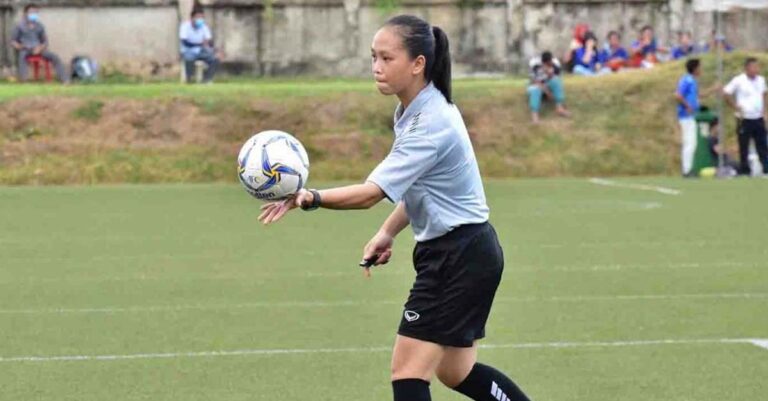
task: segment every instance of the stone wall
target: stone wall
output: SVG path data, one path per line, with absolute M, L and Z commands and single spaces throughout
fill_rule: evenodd
M 231 72 L 261 75 L 291 75 L 295 74 L 359 76 L 368 74 L 370 41 L 377 28 L 393 13 L 412 13 L 426 18 L 446 31 L 450 39 L 457 73 L 464 74 L 506 73 L 519 71 L 529 57 L 546 49 L 562 55 L 567 48 L 573 25 L 587 21 L 601 38 L 610 30 L 619 30 L 628 44 L 636 35 L 636 31 L 645 24 L 654 25 L 661 43 L 671 43 L 675 32 L 682 29 L 691 30 L 698 41 L 706 39 L 714 27 L 712 13 L 694 13 L 689 0 L 447 0 L 400 1 L 399 9 L 386 12 L 372 0 L 201 0 L 217 44 L 226 54 L 225 68 Z M 117 65 L 152 65 L 150 73 L 161 73 L 177 63 L 177 34 L 179 21 L 187 18 L 191 0 L 49 0 L 40 2 L 44 7 L 41 16 L 49 32 L 51 48 L 67 60 L 76 54 L 88 54 L 101 62 Z M 725 16 L 725 32 L 736 47 L 760 50 L 768 49 L 768 11 L 738 11 Z M 24 3 L 17 0 L 0 0 L 0 66 L 11 66 L 15 55 L 9 45 L 10 32 L 20 16 Z

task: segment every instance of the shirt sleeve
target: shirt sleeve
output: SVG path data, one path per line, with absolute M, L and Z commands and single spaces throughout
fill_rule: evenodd
M 426 128 L 420 128 L 412 129 L 404 133 L 396 140 L 390 153 L 374 170 L 366 180 L 379 186 L 389 199 L 394 203 L 398 203 L 402 197 L 418 178 L 422 176 L 434 166 L 437 160 L 437 147 L 427 136 Z
M 729 95 L 732 96 L 736 93 L 738 84 L 737 82 L 737 78 L 733 78 L 723 89 L 724 92 Z
M 40 27 L 39 38 L 41 45 L 47 45 L 48 41 L 47 35 L 45 30 L 44 26 L 41 25 Z
M 677 93 L 681 96 L 685 98 L 688 93 L 690 89 L 690 85 L 688 79 L 684 78 L 679 81 L 677 89 Z
M 204 40 L 208 40 L 209 42 L 212 38 L 212 35 L 210 30 L 208 26 L 205 26 L 204 29 Z
M 188 33 L 187 28 L 186 30 L 187 25 L 186 23 L 182 23 L 179 28 L 179 36 L 180 40 L 186 40 L 188 37 Z
M 22 30 L 20 25 L 16 25 L 14 29 L 11 36 L 12 40 L 20 43 L 21 42 Z

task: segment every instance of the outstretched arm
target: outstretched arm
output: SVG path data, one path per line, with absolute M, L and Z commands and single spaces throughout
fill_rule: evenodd
M 306 208 L 312 206 L 316 201 L 318 207 L 340 210 L 355 209 L 367 209 L 375 205 L 385 197 L 384 193 L 377 185 L 370 182 L 365 183 L 317 191 L 320 196 L 317 200 L 314 193 L 303 189 L 298 192 L 295 196 L 280 202 L 273 202 L 262 206 L 262 212 L 258 219 L 264 224 L 270 224 L 280 219 L 289 211 L 295 208 L 300 207 Z

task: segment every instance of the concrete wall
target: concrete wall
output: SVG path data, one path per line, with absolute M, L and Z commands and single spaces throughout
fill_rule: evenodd
M 712 30 L 714 19 L 712 13 L 694 13 L 690 0 L 444 0 L 400 1 L 400 9 L 386 13 L 373 0 L 201 0 L 216 42 L 226 54 L 225 68 L 233 72 L 266 75 L 310 74 L 315 75 L 368 75 L 370 41 L 377 28 L 391 15 L 397 13 L 414 13 L 445 29 L 450 39 L 457 73 L 470 74 L 517 72 L 532 55 L 546 49 L 562 54 L 566 51 L 574 24 L 587 21 L 601 38 L 610 30 L 622 31 L 626 44 L 635 38 L 637 29 L 646 24 L 654 25 L 661 43 L 671 44 L 677 29 L 692 30 L 697 40 L 704 40 Z M 176 62 L 178 21 L 187 18 L 191 0 L 43 0 L 42 17 L 51 37 L 51 48 L 67 60 L 74 54 L 88 54 L 103 63 L 121 65 L 153 65 L 154 69 L 139 68 L 143 73 L 166 74 Z M 741 11 L 726 15 L 726 31 L 731 42 L 742 48 L 765 50 L 768 46 L 768 11 Z M 24 3 L 14 0 L 0 0 L 0 65 L 8 67 L 14 56 L 8 45 L 8 35 L 19 18 Z

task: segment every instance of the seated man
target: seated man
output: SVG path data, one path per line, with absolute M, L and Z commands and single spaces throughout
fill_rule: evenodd
M 18 73 L 20 81 L 27 81 L 29 73 L 29 66 L 27 61 L 27 57 L 34 56 L 39 56 L 53 64 L 58 81 L 66 82 L 66 75 L 64 71 L 64 67 L 58 56 L 48 50 L 48 41 L 44 26 L 39 19 L 39 7 L 34 4 L 29 4 L 24 7 L 24 11 L 22 20 L 15 28 L 11 37 L 11 46 L 18 51 Z
M 634 41 L 631 46 L 631 51 L 630 66 L 638 68 L 651 68 L 659 62 L 659 58 L 658 53 L 668 53 L 668 49 L 658 45 L 655 36 L 653 28 L 650 26 L 644 26 L 641 30 L 638 40 Z
M 690 31 L 679 31 L 678 34 L 678 45 L 672 48 L 672 58 L 676 60 L 690 56 L 699 53 L 699 49 L 692 43 L 692 39 Z
M 532 119 L 533 123 L 538 123 L 542 99 L 544 95 L 555 101 L 558 114 L 566 117 L 570 115 L 564 105 L 565 97 L 564 89 L 560 75 L 560 64 L 558 60 L 553 58 L 551 52 L 545 51 L 541 56 L 533 58 L 529 64 L 531 83 L 527 89 Z
M 600 58 L 600 62 L 604 67 L 604 71 L 611 71 L 615 72 L 627 66 L 629 56 L 625 48 L 621 44 L 621 35 L 616 31 L 610 31 L 607 37 L 609 43 L 601 52 L 599 58 Z
M 210 30 L 206 25 L 203 12 L 199 9 L 194 9 L 191 13 L 191 20 L 183 22 L 180 27 L 180 31 L 179 35 L 181 44 L 180 52 L 185 64 L 186 78 L 187 82 L 191 82 L 195 71 L 195 62 L 200 60 L 208 64 L 203 77 L 203 83 L 211 83 L 219 63 L 219 59 L 212 44 L 212 36 Z

